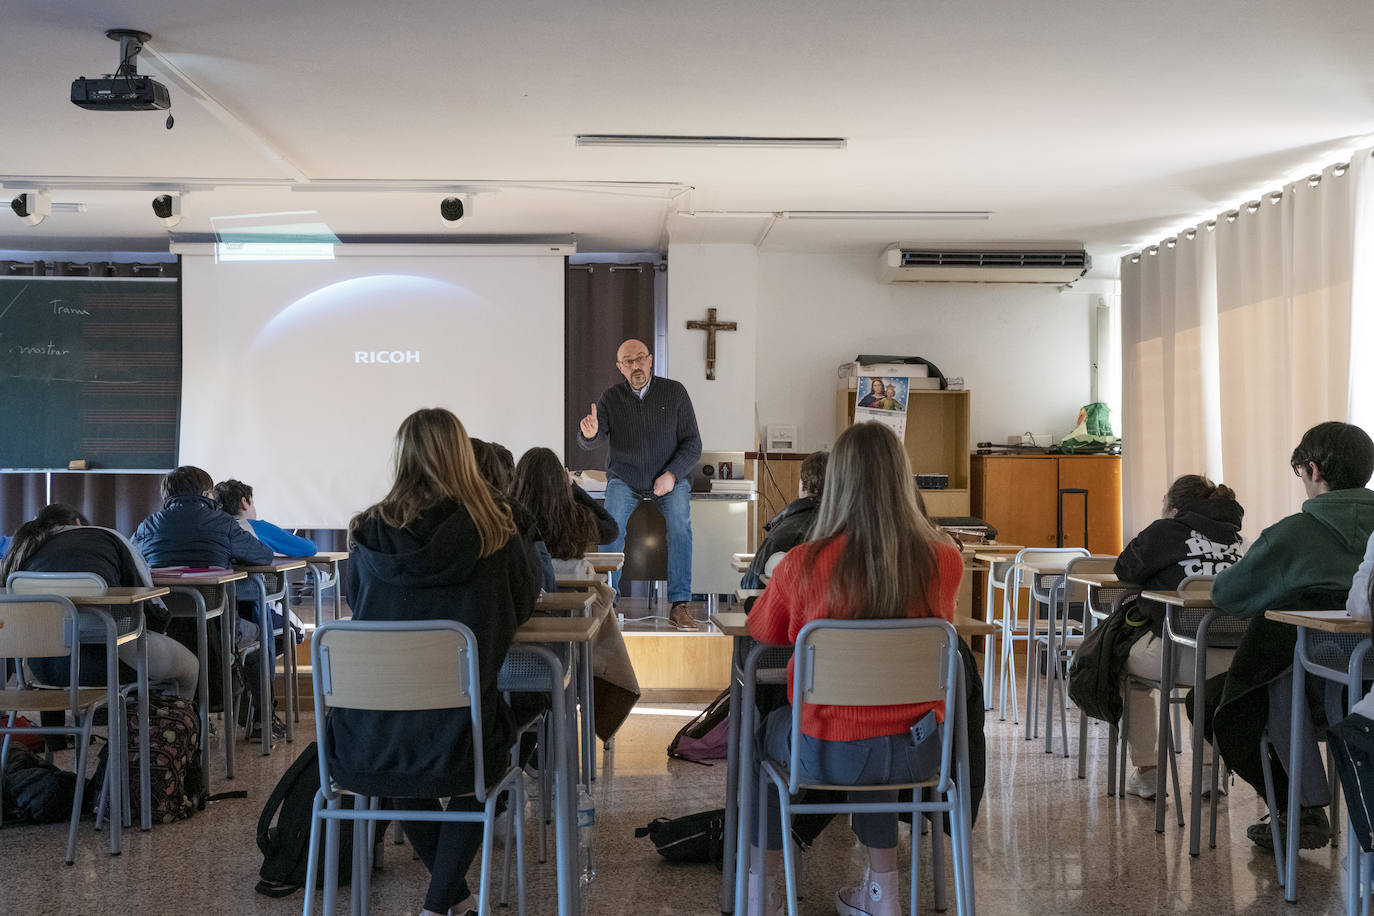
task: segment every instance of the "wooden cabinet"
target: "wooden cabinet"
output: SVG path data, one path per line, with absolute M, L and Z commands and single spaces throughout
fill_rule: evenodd
M 970 390 L 910 390 L 908 398 L 904 445 L 914 474 L 947 474 L 950 486 L 942 490 L 930 489 L 921 492 L 930 516 L 970 516 L 970 424 L 971 394 Z M 839 391 L 836 400 L 837 434 L 854 423 L 855 394 L 851 391 Z M 957 593 L 956 613 L 972 614 L 975 606 L 973 598 L 973 576 L 966 571 Z
M 948 489 L 923 491 L 929 513 L 934 516 L 963 516 L 969 514 L 970 456 L 970 418 L 971 392 L 967 390 L 913 390 L 909 392 L 904 443 L 913 471 L 918 474 L 946 474 L 949 479 Z M 853 424 L 855 405 L 854 391 L 839 391 L 836 400 L 837 433 Z
M 1084 546 L 1097 554 L 1117 554 L 1122 548 L 1121 491 L 1120 457 L 1116 456 L 974 455 L 971 460 L 971 512 L 996 527 L 1000 541 L 1034 547 L 1058 545 L 1060 489 L 1086 489 L 1087 541 L 1084 545 L 1084 496 L 1075 492 L 1063 495 L 1063 546 Z

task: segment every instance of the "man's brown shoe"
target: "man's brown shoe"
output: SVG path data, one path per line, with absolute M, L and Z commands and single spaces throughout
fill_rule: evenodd
M 669 623 L 674 627 L 680 630 L 698 630 L 698 625 L 687 602 L 677 602 L 672 605 L 669 616 Z

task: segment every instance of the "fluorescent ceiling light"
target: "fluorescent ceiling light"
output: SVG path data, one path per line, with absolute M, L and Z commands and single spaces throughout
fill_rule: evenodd
M 927 220 L 988 220 L 992 211 L 970 210 L 966 211 L 946 210 L 924 210 L 902 211 L 870 210 L 866 211 L 850 210 L 816 210 L 804 211 L 782 211 L 781 216 L 786 219 L 819 220 L 906 220 L 910 221 Z
M 216 237 L 216 257 L 218 261 L 281 261 L 332 260 L 335 256 L 334 247 L 340 240 L 324 222 L 309 219 L 320 215 L 315 211 L 287 211 L 278 213 L 253 214 L 210 218 Z
M 614 147 L 669 147 L 754 148 L 842 149 L 846 147 L 847 139 L 839 137 L 782 137 L 655 135 L 616 135 L 582 134 L 576 136 L 576 146 Z

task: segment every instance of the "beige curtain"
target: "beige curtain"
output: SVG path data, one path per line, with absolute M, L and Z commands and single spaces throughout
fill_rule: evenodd
M 1365 367 L 1374 349 L 1374 252 L 1374 191 L 1369 150 L 1357 152 L 1349 166 L 1332 166 L 1310 180 L 1299 181 L 1149 250 L 1123 259 L 1123 408 L 1126 434 L 1123 491 L 1126 536 L 1131 537 L 1158 514 L 1161 497 L 1173 477 L 1202 471 L 1232 486 L 1245 508 L 1247 537 L 1299 508 L 1303 494 L 1288 465 L 1291 450 L 1308 427 L 1329 419 L 1348 419 L 1374 430 L 1374 370 Z
M 1123 526 L 1129 537 L 1159 516 L 1163 494 L 1172 480 L 1185 473 L 1206 473 L 1218 480 L 1222 475 L 1216 343 L 1216 286 L 1214 248 L 1208 227 L 1201 226 L 1122 262 L 1123 456 Z

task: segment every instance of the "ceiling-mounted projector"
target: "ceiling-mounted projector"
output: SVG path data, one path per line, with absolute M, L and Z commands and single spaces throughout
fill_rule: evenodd
M 159 110 L 170 108 L 170 95 L 166 86 L 151 78 L 137 74 L 136 58 L 151 35 L 140 31 L 124 29 L 114 29 L 106 32 L 107 37 L 120 42 L 120 61 L 115 73 L 92 79 L 79 77 L 71 83 L 71 101 L 78 106 L 90 110 L 113 111 Z

